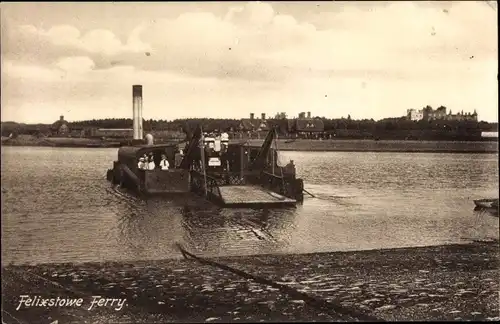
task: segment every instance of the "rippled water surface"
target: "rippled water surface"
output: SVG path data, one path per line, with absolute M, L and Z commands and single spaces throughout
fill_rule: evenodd
M 2 211 L 2 264 L 14 263 L 79 262 L 90 261 L 176 258 L 180 255 L 172 243 L 181 242 L 192 251 L 204 256 L 276 253 L 298 253 L 429 245 L 467 241 L 473 239 L 499 238 L 498 218 L 485 213 L 473 213 L 473 199 L 498 196 L 498 154 L 459 154 L 332 152 L 328 153 L 306 152 L 282 152 L 283 158 L 295 160 L 298 175 L 304 179 L 306 189 L 316 197 L 306 197 L 303 205 L 289 209 L 220 209 L 193 195 L 173 198 L 156 197 L 145 200 L 107 182 L 104 175 L 117 155 L 117 149 L 101 149 L 26 147 L 1 147 Z

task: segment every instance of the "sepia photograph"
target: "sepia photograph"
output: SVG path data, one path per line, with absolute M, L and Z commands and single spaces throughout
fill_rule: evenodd
M 500 321 L 500 301 L 498 109 L 498 10 L 496 1 L 211 1 L 171 2 L 1 2 L 1 320 L 7 324 L 112 324 L 193 323 L 459 321 Z

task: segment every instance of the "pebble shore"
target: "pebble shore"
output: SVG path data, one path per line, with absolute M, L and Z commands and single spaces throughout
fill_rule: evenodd
M 147 323 L 184 322 L 252 322 L 337 321 L 346 319 L 331 312 L 321 312 L 303 300 L 295 299 L 278 289 L 249 280 L 227 271 L 190 259 L 72 264 L 47 264 L 32 266 L 2 266 L 3 319 L 5 323 L 48 323 L 57 320 L 61 323 Z M 321 300 L 373 316 L 384 321 L 418 321 L 422 320 L 465 321 L 500 321 L 499 298 L 499 245 L 496 241 L 456 245 L 349 252 L 341 252 L 288 255 L 268 255 L 216 258 L 212 260 L 295 289 Z M 40 296 L 44 298 L 83 298 L 83 307 L 22 307 L 18 310 L 20 295 Z M 120 311 L 110 307 L 98 307 L 88 310 L 93 296 L 127 299 L 125 305 Z

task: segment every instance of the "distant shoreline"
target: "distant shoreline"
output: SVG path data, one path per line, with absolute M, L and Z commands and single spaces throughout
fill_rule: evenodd
M 278 139 L 277 144 L 278 150 L 287 151 L 322 152 L 397 152 L 422 153 L 498 153 L 498 141 L 426 141 L 404 140 L 356 140 L 352 139 L 318 140 L 299 139 L 295 140 L 285 139 Z M 45 138 L 41 139 L 29 137 L 23 137 L 24 138 L 8 139 L 2 138 L 2 146 L 52 147 L 81 148 L 116 148 L 120 147 L 120 141 L 104 141 L 99 139 L 77 138 Z M 261 146 L 263 141 L 259 139 L 241 140 L 230 140 L 231 143 L 247 143 L 251 146 Z
M 419 153 L 498 153 L 498 141 L 479 141 L 475 142 L 471 141 L 427 141 L 393 140 L 350 140 L 298 140 L 294 141 L 288 140 L 278 140 L 277 145 L 278 149 L 284 151 L 300 151 L 323 152 L 396 152 Z M 250 145 L 260 146 L 263 140 L 250 140 Z

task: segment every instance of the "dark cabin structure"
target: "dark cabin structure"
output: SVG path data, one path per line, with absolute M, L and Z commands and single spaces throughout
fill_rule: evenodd
M 114 162 L 113 170 L 108 173 L 108 179 L 115 183 L 120 183 L 125 186 L 139 189 L 142 192 L 148 194 L 171 193 L 186 193 L 190 192 L 190 183 L 189 170 L 174 167 L 175 163 L 175 154 L 178 146 L 174 144 L 165 144 L 163 145 L 149 145 L 127 146 L 120 147 L 118 151 L 118 160 Z M 143 170 L 138 168 L 138 164 L 139 158 L 145 155 L 149 156 L 152 155 L 156 166 L 160 166 L 161 156 L 165 154 L 171 167 L 167 170 L 162 170 L 158 167 L 153 170 Z
M 108 180 L 116 184 L 133 189 L 145 194 L 164 194 L 193 192 L 203 196 L 209 200 L 222 206 L 230 207 L 253 206 L 292 206 L 303 200 L 303 180 L 296 178 L 295 172 L 291 173 L 279 166 L 277 151 L 271 147 L 276 137 L 276 130 L 272 129 L 266 134 L 262 147 L 252 147 L 247 144 L 230 144 L 219 152 L 217 156 L 210 153 L 212 149 L 205 143 L 201 127 L 197 127 L 190 140 L 184 148 L 185 154 L 180 161 L 176 161 L 177 144 L 159 145 L 138 145 L 121 147 L 118 152 L 118 160 L 114 161 L 113 169 L 108 170 L 107 176 Z M 143 155 L 152 156 L 157 167 L 163 154 L 167 156 L 170 166 L 169 170 L 163 170 L 159 167 L 144 170 L 138 166 L 138 161 Z M 209 163 L 213 159 L 218 159 L 222 162 L 217 165 Z
M 293 134 L 297 137 L 304 138 L 316 138 L 324 132 L 324 125 L 323 121 L 319 118 L 312 118 L 310 112 L 307 113 L 307 118 L 304 112 L 301 112 L 297 119 L 288 119 L 288 129 L 289 133 Z

